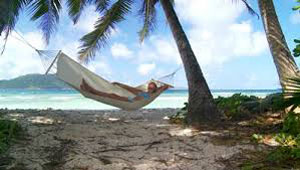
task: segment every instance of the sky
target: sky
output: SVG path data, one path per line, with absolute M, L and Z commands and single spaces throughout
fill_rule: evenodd
M 231 0 L 176 0 L 175 10 L 195 52 L 198 62 L 211 89 L 275 89 L 280 87 L 276 70 L 269 49 L 263 28 L 262 20 L 249 14 L 242 3 L 235 3 Z M 142 20 L 137 14 L 137 5 L 128 17 L 113 30 L 109 42 L 106 47 L 98 51 L 93 60 L 85 66 L 94 72 L 110 81 L 117 81 L 133 85 L 139 85 L 152 78 L 156 79 L 168 74 L 179 68 L 181 68 L 172 79 L 166 80 L 177 88 L 186 88 L 187 84 L 184 71 L 176 45 L 160 5 L 158 5 L 158 17 L 156 29 L 143 43 L 139 42 L 138 32 L 142 26 Z M 88 6 L 75 26 L 70 19 L 65 9 L 61 12 L 59 24 L 55 33 L 53 33 L 49 45 L 46 45 L 41 32 L 38 28 L 38 23 L 30 21 L 30 13 L 24 12 L 20 17 L 16 28 L 28 42 L 38 49 L 61 50 L 72 58 L 76 59 L 80 44 L 79 39 L 87 33 L 93 30 L 94 23 L 100 17 L 93 6 Z M 45 70 L 38 55 L 31 48 L 15 38 L 17 34 L 13 33 L 8 40 L 5 52 L 0 58 L 0 79 L 8 79 L 27 74 L 38 73 L 43 74 Z M 277 12 L 286 39 L 291 49 L 295 46 L 293 39 L 299 38 L 300 14 L 291 9 L 297 4 L 292 0 L 274 0 Z M 251 5 L 258 14 L 257 0 L 249 0 Z M 0 40 L 0 45 L 4 44 L 3 35 Z M 299 59 L 295 59 L 298 64 Z

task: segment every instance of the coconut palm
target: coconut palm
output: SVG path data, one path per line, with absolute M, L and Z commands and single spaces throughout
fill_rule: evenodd
M 131 11 L 134 3 L 140 3 L 139 15 L 143 17 L 143 26 L 139 32 L 140 40 L 142 41 L 155 29 L 156 14 L 158 3 L 162 6 L 164 12 L 171 29 L 172 33 L 177 45 L 183 64 L 188 82 L 189 96 L 188 102 L 189 102 L 187 121 L 191 124 L 195 124 L 206 121 L 217 122 L 220 120 L 221 115 L 218 111 L 213 101 L 213 98 L 198 62 L 185 33 L 180 23 L 173 6 L 174 0 L 145 0 L 141 1 L 125 0 L 117 0 L 113 1 L 109 0 L 66 0 L 69 14 L 75 25 L 77 23 L 83 10 L 86 6 L 91 4 L 96 6 L 96 11 L 103 15 L 97 20 L 93 31 L 83 36 L 80 40 L 82 44 L 79 53 L 79 59 L 87 62 L 95 56 L 95 53 L 106 45 L 110 35 L 111 30 L 115 28 L 117 24 L 124 20 L 126 15 Z M 62 6 L 60 0 L 2 0 L 0 3 L 0 8 L 3 6 L 9 9 L 8 12 L 0 16 L 0 32 L 6 32 L 7 36 L 13 29 L 18 18 L 19 13 L 26 7 L 30 9 L 32 15 L 31 20 L 39 22 L 39 27 L 43 31 L 45 40 L 48 44 L 51 35 L 55 30 L 59 20 L 59 16 Z M 246 2 L 246 0 L 241 0 L 248 8 L 252 11 Z
M 276 12 L 274 5 L 273 0 L 258 0 L 259 7 L 267 38 L 269 45 L 273 58 L 279 77 L 279 78 L 282 88 L 286 88 L 288 84 L 287 79 L 300 76 L 299 75 L 299 71 L 291 52 L 288 46 L 281 28 Z

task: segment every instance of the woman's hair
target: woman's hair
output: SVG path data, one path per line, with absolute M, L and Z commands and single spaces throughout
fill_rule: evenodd
M 148 92 L 150 88 L 151 89 L 155 91 L 154 92 L 156 91 L 157 87 L 156 83 L 152 82 L 151 81 L 148 85 Z

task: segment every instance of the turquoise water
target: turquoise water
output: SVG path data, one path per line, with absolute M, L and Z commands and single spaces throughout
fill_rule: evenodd
M 17 109 L 48 109 L 46 108 L 60 109 L 115 109 L 114 107 L 103 104 L 83 97 L 81 94 L 76 91 L 72 90 L 34 90 L 12 89 L 0 89 L 0 108 Z M 161 95 L 157 99 L 144 108 L 179 108 L 184 106 L 184 102 L 187 102 L 188 94 L 187 90 L 168 90 Z M 254 95 L 259 97 L 263 97 L 269 94 L 280 92 L 280 90 L 212 90 L 212 92 L 214 97 L 223 96 L 230 96 L 235 93 L 241 93 L 247 95 Z

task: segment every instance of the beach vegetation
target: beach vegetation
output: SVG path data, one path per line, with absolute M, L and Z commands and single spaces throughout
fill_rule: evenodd
M 222 97 L 220 96 L 214 99 L 215 104 L 216 103 L 217 107 L 221 113 L 225 115 L 228 120 L 242 120 L 249 119 L 263 113 L 272 112 L 272 113 L 279 112 L 284 112 L 284 109 L 288 106 L 285 102 L 282 93 L 270 94 L 263 98 L 260 98 L 256 96 L 252 96 L 244 95 L 240 93 L 236 93 L 231 96 L 227 97 Z M 188 111 L 189 104 L 185 102 L 185 106 L 172 116 L 170 118 L 171 122 L 176 123 L 182 123 L 186 122 L 186 118 Z
M 287 108 L 288 113 L 284 114 L 284 118 L 278 129 L 271 134 L 254 134 L 253 137 L 256 141 L 261 142 L 266 141 L 271 139 L 275 141 L 277 146 L 266 153 L 264 158 L 259 158 L 256 160 L 252 160 L 244 164 L 243 169 L 256 169 L 266 167 L 272 167 L 275 169 L 296 169 L 300 168 L 300 115 L 297 110 L 300 104 L 300 81 L 298 68 L 293 57 L 299 57 L 300 55 L 300 40 L 295 39 L 296 46 L 293 52 L 293 56 L 289 50 L 278 20 L 273 2 L 273 0 L 258 0 L 260 11 L 262 16 L 266 33 L 270 48 L 278 73 L 283 90 L 283 94 L 278 105 L 283 108 Z M 300 5 L 293 7 L 293 10 L 300 10 Z M 296 1 L 300 4 L 300 0 Z
M 13 160 L 10 156 L 9 158 L 8 151 L 9 149 L 13 144 L 21 135 L 23 131 L 20 125 L 17 121 L 10 120 L 5 118 L 0 114 L 0 169 L 5 169 L 5 167 L 11 164 Z
M 0 154 L 4 153 L 9 147 L 16 137 L 20 134 L 21 130 L 21 128 L 19 124 L 15 121 L 8 120 L 4 119 L 0 119 Z
M 297 6 L 293 7 L 293 10 L 300 10 L 300 5 L 295 5 Z M 296 0 L 296 2 L 300 4 L 300 0 Z
M 225 114 L 227 118 L 232 119 L 242 119 L 240 118 L 250 116 L 248 115 L 259 111 L 260 100 L 259 98 L 255 96 L 249 96 L 240 94 L 242 93 L 233 94 L 233 95 L 229 97 L 223 97 L 219 96 L 219 97 L 215 99 L 215 101 L 219 109 Z
M 273 167 L 276 169 L 285 168 L 287 169 L 300 168 L 300 130 L 300 115 L 293 112 L 289 112 L 285 117 L 281 125 L 281 129 L 276 131 L 272 134 L 254 134 L 253 137 L 257 142 L 261 142 L 269 140 L 274 140 L 276 143 L 275 149 L 270 149 L 267 153 L 263 153 L 264 157 L 248 161 L 243 165 L 244 169 L 248 168 L 253 169 L 261 167 Z M 256 163 L 259 162 L 259 164 Z
M 300 78 L 291 78 L 286 80 L 287 84 L 284 89 L 281 104 L 283 106 L 286 108 L 289 107 L 289 113 L 285 114 L 282 122 L 277 130 L 270 134 L 254 134 L 253 137 L 256 141 L 264 143 L 264 141 L 272 140 L 276 142 L 276 148 L 269 151 L 266 155 L 259 163 L 263 166 L 270 166 L 280 168 L 286 168 L 290 169 L 296 168 L 300 168 L 300 116 L 299 112 L 294 112 L 298 106 L 299 108 L 300 102 L 299 103 L 300 95 Z M 253 163 L 247 164 L 248 167 L 255 167 L 256 163 L 251 162 Z

